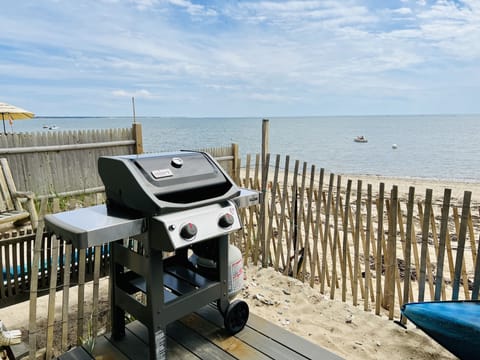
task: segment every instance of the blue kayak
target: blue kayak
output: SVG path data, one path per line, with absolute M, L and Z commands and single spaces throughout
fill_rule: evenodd
M 480 359 L 480 301 L 436 301 L 434 302 L 410 303 L 403 305 L 401 310 L 403 315 L 436 341 L 452 353 L 461 359 Z

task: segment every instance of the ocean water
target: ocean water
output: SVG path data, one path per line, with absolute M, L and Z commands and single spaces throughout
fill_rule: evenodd
M 428 116 L 355 116 L 333 117 L 293 117 L 269 118 L 270 130 L 270 153 L 282 155 L 282 165 L 285 155 L 290 155 L 290 163 L 297 159 L 335 173 L 352 174 L 372 174 L 390 176 L 457 180 L 480 181 L 480 115 L 434 115 Z M 234 142 L 239 144 L 240 152 L 244 158 L 247 153 L 255 154 L 261 151 L 262 118 L 193 118 L 141 117 L 136 120 L 142 124 L 145 152 L 155 152 L 223 146 Z M 13 131 L 21 132 L 130 127 L 133 121 L 131 117 L 82 117 L 54 118 L 43 117 L 30 120 L 15 121 Z M 357 143 L 352 140 L 358 135 L 364 135 L 369 143 Z M 43 125 L 58 125 L 58 130 L 43 129 Z M 7 132 L 12 130 L 7 123 Z M 391 148 L 393 144 L 397 145 L 396 149 Z

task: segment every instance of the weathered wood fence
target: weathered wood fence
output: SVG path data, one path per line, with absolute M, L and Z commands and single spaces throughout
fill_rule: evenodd
M 97 160 L 99 156 L 108 155 L 134 154 L 143 152 L 141 123 L 133 123 L 132 128 L 116 129 L 86 130 L 7 134 L 0 134 L 0 156 L 8 159 L 17 189 L 24 191 L 32 191 L 39 197 L 47 196 L 54 197 L 59 194 L 84 193 L 98 192 L 103 189 L 101 180 L 97 172 Z
M 378 315 L 385 308 L 391 320 L 399 316 L 399 308 L 404 302 L 417 301 L 457 299 L 478 299 L 480 273 L 478 237 L 480 233 L 479 208 L 471 204 L 471 192 L 465 191 L 462 203 L 451 202 L 451 190 L 445 189 L 442 204 L 432 202 L 432 190 L 428 189 L 425 194 L 417 194 L 412 186 L 407 197 L 400 196 L 397 185 L 387 190 L 382 182 L 376 189 L 371 185 L 334 175 L 297 160 L 292 164 L 287 155 L 282 163 L 281 155 L 266 155 L 265 177 L 262 183 L 260 155 L 256 156 L 252 165 L 252 157 L 248 155 L 241 181 L 242 186 L 254 188 L 264 193 L 266 205 L 243 210 L 244 228 L 235 240 L 245 253 L 245 260 L 273 267 L 277 270 L 306 282 L 331 298 L 363 305 L 366 310 L 373 308 Z
M 143 153 L 142 127 L 140 123 L 134 123 L 131 128 L 45 132 L 8 134 L 0 134 L 0 156 L 8 159 L 14 180 L 18 190 L 35 192 L 37 198 L 94 193 L 103 191 L 103 185 L 97 171 L 97 161 L 99 156 L 106 156 Z M 235 178 L 239 168 L 238 144 L 232 144 L 231 146 L 201 149 L 210 153 Z

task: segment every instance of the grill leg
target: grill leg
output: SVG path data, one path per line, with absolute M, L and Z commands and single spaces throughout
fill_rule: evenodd
M 218 269 L 219 279 L 221 286 L 221 296 L 217 303 L 219 310 L 222 314 L 225 314 L 229 305 L 228 294 L 228 235 L 222 235 L 218 241 L 218 264 L 217 262 Z
M 148 327 L 149 341 L 150 360 L 162 360 L 166 359 L 167 354 L 166 345 L 166 322 L 161 316 L 164 305 L 163 266 L 163 252 L 149 248 L 146 260 L 148 269 L 145 276 L 146 282 L 146 288 L 147 306 L 149 314 L 147 316 L 152 320 Z
M 125 335 L 125 311 L 121 308 L 115 305 L 117 302 L 115 293 L 118 279 L 124 271 L 123 266 L 119 265 L 116 261 L 115 250 L 117 246 L 122 246 L 121 244 L 122 240 L 111 244 L 110 253 L 110 274 L 111 278 L 109 283 L 110 289 L 111 299 L 110 303 L 111 307 L 111 319 L 112 335 L 113 339 L 118 340 L 122 339 Z

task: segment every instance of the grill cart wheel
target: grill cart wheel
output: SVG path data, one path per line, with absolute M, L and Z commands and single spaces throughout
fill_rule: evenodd
M 249 309 L 248 304 L 244 301 L 238 299 L 230 303 L 224 315 L 224 324 L 225 328 L 230 335 L 234 335 L 243 329 L 246 324 L 248 320 L 249 314 Z

